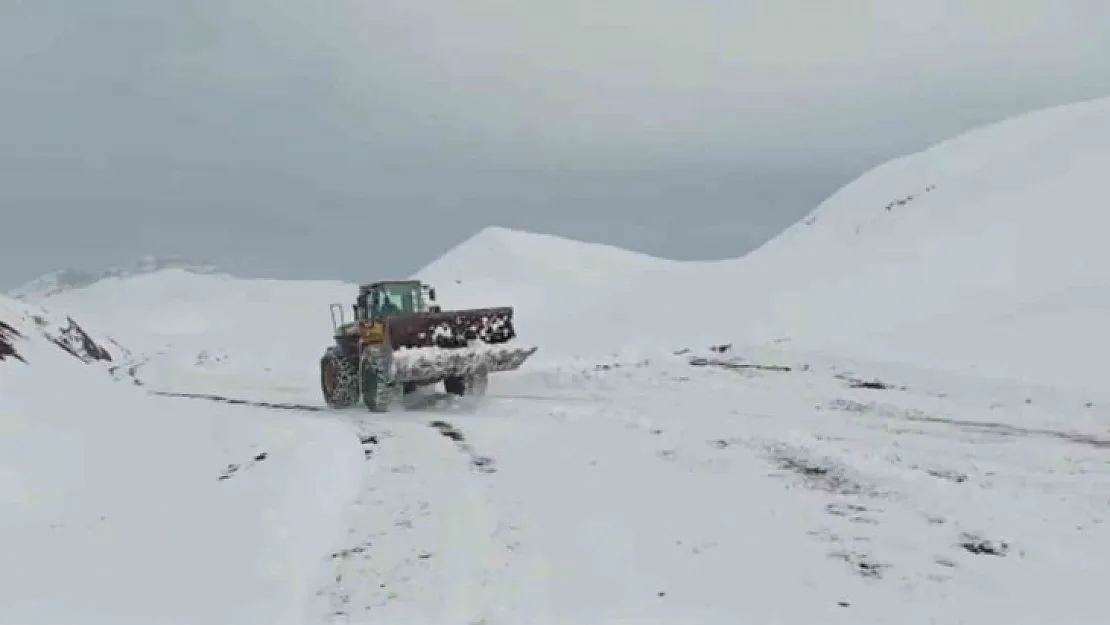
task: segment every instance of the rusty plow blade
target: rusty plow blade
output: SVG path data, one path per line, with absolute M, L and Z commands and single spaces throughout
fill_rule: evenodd
M 428 381 L 483 372 L 492 373 L 515 370 L 537 351 L 537 346 L 517 344 L 512 307 L 489 308 L 443 311 L 388 319 L 386 331 L 394 348 L 389 374 L 395 382 Z
M 514 339 L 516 335 L 512 320 L 514 310 L 510 307 L 499 307 L 426 313 L 389 319 L 387 323 L 390 342 L 396 349 L 421 347 L 464 348 L 479 342 L 492 345 L 506 343 Z
M 428 347 L 403 348 L 393 353 L 391 376 L 394 381 L 400 382 L 430 380 L 453 376 L 466 376 L 481 372 L 492 373 L 516 370 L 538 350 L 537 346 L 515 344 L 511 342 L 492 344 L 477 342 L 471 346 L 450 348 Z

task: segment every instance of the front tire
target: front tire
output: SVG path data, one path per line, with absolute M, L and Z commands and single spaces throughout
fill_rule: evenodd
M 379 373 L 368 358 L 363 358 L 360 365 L 361 394 L 364 404 L 370 412 L 383 413 L 388 411 L 394 397 L 394 386 L 382 379 Z
M 340 409 L 352 407 L 358 400 L 359 394 L 358 366 L 354 359 L 345 357 L 335 349 L 329 349 L 322 358 L 320 363 L 321 379 L 321 389 L 326 404 L 333 409 Z

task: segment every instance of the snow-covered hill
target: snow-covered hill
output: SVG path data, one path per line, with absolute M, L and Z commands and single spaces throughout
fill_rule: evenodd
M 1101 207 L 1110 190 L 1104 164 L 1110 161 L 1110 103 L 1109 99 L 1040 111 L 985 127 L 876 168 L 836 193 L 799 222 L 745 258 L 706 263 L 671 262 L 597 246 L 490 228 L 438 260 L 422 273 L 440 280 L 462 274 L 481 285 L 473 293 L 484 294 L 493 288 L 522 302 L 521 326 L 545 334 L 557 325 L 579 351 L 591 344 L 672 346 L 681 341 L 698 344 L 725 339 L 759 345 L 786 339 L 801 347 L 872 359 L 923 362 L 947 370 L 1098 389 L 1104 383 L 1099 362 L 1110 349 L 1110 289 L 1110 251 L 1102 242 L 1110 228 L 1110 214 Z
M 1110 162 L 1110 100 L 1045 111 L 985 128 L 875 169 L 841 190 L 803 220 L 745 258 L 702 263 L 676 262 L 550 236 L 488 227 L 420 271 L 448 307 L 514 305 L 520 334 L 541 349 L 520 371 L 496 376 L 482 401 L 421 392 L 387 415 L 325 410 L 319 395 L 318 359 L 331 338 L 328 303 L 351 304 L 356 286 L 340 282 L 253 280 L 175 267 L 103 277 L 85 286 L 27 289 L 24 301 L 1 299 L 0 416 L 16 435 L 0 438 L 0 546 L 14 554 L 0 568 L 0 622 L 520 623 L 1092 623 L 1104 617 L 1100 591 L 1109 574 L 1110 394 L 1094 364 L 1106 347 L 1102 327 L 1110 301 L 1105 292 L 1101 163 Z M 83 362 L 51 340 L 70 315 L 104 343 L 113 360 Z
M 362 458 L 356 446 L 346 447 L 348 429 L 332 421 L 208 406 L 206 410 L 165 398 L 148 396 L 132 385 L 115 382 L 110 373 L 129 362 L 128 352 L 110 340 L 90 335 L 70 316 L 0 296 L 0 350 L 10 354 L 0 358 L 0 551 L 0 622 L 33 625 L 68 623 L 300 623 L 304 585 L 311 584 L 318 553 L 328 547 L 337 516 L 352 495 Z
M 914 360 L 986 374 L 1100 387 L 1105 383 L 1099 371 L 1102 355 L 1110 351 L 1110 335 L 1103 331 L 1110 319 L 1110 253 L 1103 240 L 1110 225 L 1110 214 L 1101 207 L 1110 190 L 1104 164 L 1110 160 L 1110 99 L 1040 111 L 982 128 L 874 169 L 825 201 L 814 212 L 743 261 L 741 283 L 761 311 L 751 327 L 754 337 L 781 335 L 842 353 L 846 351 L 901 360 Z
M 93 272 L 75 269 L 63 269 L 43 275 L 10 291 L 9 295 L 18 299 L 37 300 L 71 290 L 89 286 L 101 280 L 112 278 L 124 278 L 171 269 L 178 269 L 199 274 L 208 274 L 217 271 L 211 264 L 197 262 L 175 257 L 156 257 L 147 255 L 130 264 L 114 267 L 98 272 Z
M 663 304 L 669 293 L 684 291 L 683 286 L 667 282 L 681 271 L 685 263 L 661 259 L 605 245 L 580 242 L 555 236 L 488 226 L 418 272 L 416 276 L 437 286 L 439 298 L 447 307 L 476 307 L 492 305 L 514 305 L 517 328 L 534 342 L 544 344 L 542 358 L 555 354 L 562 356 L 607 353 L 620 349 L 667 348 L 687 340 L 681 327 L 661 333 L 653 321 L 672 318 L 674 311 Z M 648 286 L 656 276 L 660 279 L 657 289 Z M 651 328 L 655 338 L 642 335 L 645 328 Z M 559 337 L 557 341 L 544 341 L 545 336 Z

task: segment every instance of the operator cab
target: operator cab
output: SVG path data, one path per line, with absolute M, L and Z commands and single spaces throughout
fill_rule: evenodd
M 435 303 L 435 289 L 418 281 L 392 281 L 388 282 L 379 282 L 360 286 L 359 294 L 353 307 L 355 321 L 363 321 L 401 315 L 417 314 L 424 312 L 438 312 L 442 309 Z

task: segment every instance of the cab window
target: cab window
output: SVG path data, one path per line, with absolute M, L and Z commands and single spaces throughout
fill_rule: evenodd
M 378 291 L 376 295 L 373 310 L 375 317 L 385 317 L 403 314 L 411 314 L 420 311 L 420 294 L 418 286 L 412 285 L 387 285 Z

